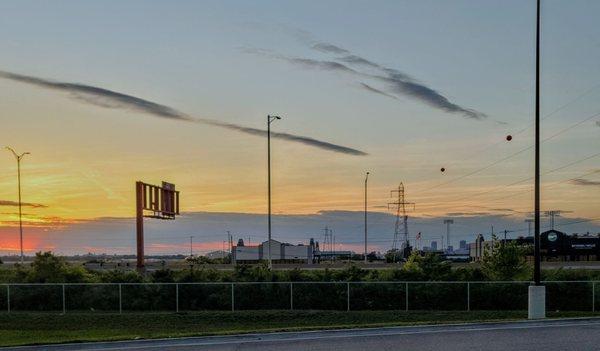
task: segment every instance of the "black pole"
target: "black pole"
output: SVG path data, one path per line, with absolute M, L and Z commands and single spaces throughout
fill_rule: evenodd
M 271 117 L 269 114 L 267 117 L 267 130 L 268 152 L 268 262 L 269 268 L 272 268 L 271 247 L 271 163 L 270 140 L 270 131 Z
M 364 262 L 367 263 L 367 256 L 368 252 L 367 243 L 367 187 L 368 177 L 370 173 L 371 172 L 367 172 L 366 174 L 364 186 Z
M 534 202 L 534 223 L 534 279 L 535 285 L 540 285 L 541 267 L 540 236 L 540 13 L 541 1 L 537 0 L 536 19 L 536 61 L 535 104 L 535 178 L 534 185 L 535 189 Z
M 20 163 L 22 155 L 17 158 L 18 174 L 18 202 L 19 220 L 20 242 L 20 261 L 22 265 L 24 262 L 23 235 L 22 218 L 22 209 L 21 186 L 21 176 Z

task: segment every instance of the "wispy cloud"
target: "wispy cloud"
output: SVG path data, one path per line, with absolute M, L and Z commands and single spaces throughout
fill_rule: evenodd
M 305 68 L 327 70 L 357 75 L 374 80 L 385 85 L 381 89 L 365 83 L 368 86 L 362 86 L 368 91 L 382 94 L 388 97 L 397 99 L 398 96 L 404 96 L 415 99 L 432 107 L 450 113 L 460 114 L 467 118 L 479 120 L 486 118 L 486 114 L 470 108 L 464 107 L 451 101 L 439 92 L 423 83 L 419 82 L 407 74 L 396 69 L 379 64 L 339 46 L 331 43 L 315 40 L 307 31 L 287 29 L 286 31 L 300 41 L 308 45 L 312 49 L 321 53 L 335 55 L 334 60 L 318 60 L 300 57 L 289 57 L 271 53 L 267 55 L 273 58 L 282 59 Z M 245 52 L 257 54 L 266 54 L 266 50 L 250 49 Z M 362 68 L 368 68 L 371 72 L 360 71 L 349 67 L 348 64 Z
M 395 99 L 399 99 L 396 96 L 389 94 L 383 91 L 373 87 L 363 82 L 360 82 L 359 85 L 364 89 L 368 91 L 376 94 L 383 95 L 383 96 Z
M 328 43 L 324 43 L 320 42 L 313 45 L 312 46 L 313 49 L 326 53 L 342 54 L 346 54 L 350 52 L 345 49 L 341 48 L 335 45 Z
M 577 179 L 570 180 L 571 184 L 582 186 L 600 186 L 600 181 L 596 181 L 585 179 L 579 178 L 575 178 Z
M 0 70 L 0 78 L 3 78 L 28 84 L 47 89 L 61 91 L 69 93 L 71 97 L 86 103 L 106 108 L 129 110 L 159 117 L 209 125 L 236 131 L 241 133 L 260 136 L 264 136 L 268 133 L 264 130 L 205 118 L 196 118 L 171 107 L 133 96 L 98 87 L 75 83 L 61 82 L 7 72 Z M 309 137 L 286 133 L 272 133 L 272 137 L 339 153 L 362 156 L 368 154 L 360 150 L 319 140 Z
M 42 204 L 36 203 L 32 203 L 22 202 L 21 204 L 23 207 L 40 208 L 46 208 L 47 206 Z M 0 206 L 11 206 L 16 207 L 20 204 L 15 201 L 5 200 L 0 200 Z

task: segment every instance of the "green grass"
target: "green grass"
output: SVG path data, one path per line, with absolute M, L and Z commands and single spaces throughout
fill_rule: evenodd
M 74 313 L 65 315 L 20 313 L 0 314 L 0 346 L 72 342 L 119 340 L 142 338 L 160 338 L 274 331 L 292 331 L 318 329 L 409 325 L 422 324 L 455 323 L 525 319 L 526 311 L 484 311 L 462 312 L 452 311 L 442 312 L 420 311 L 359 311 L 349 312 L 327 311 L 240 311 L 238 312 L 215 312 L 135 314 L 108 314 Z M 548 317 L 575 317 L 600 316 L 600 313 L 593 314 L 588 312 L 552 312 Z

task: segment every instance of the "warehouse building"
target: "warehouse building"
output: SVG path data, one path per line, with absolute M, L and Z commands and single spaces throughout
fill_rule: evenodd
M 319 248 L 318 243 L 311 239 L 308 245 L 303 244 L 295 245 L 280 242 L 276 240 L 265 241 L 258 245 L 252 246 L 245 246 L 243 239 L 239 239 L 238 245 L 233 246 L 232 250 L 234 263 L 256 263 L 262 260 L 268 260 L 268 251 L 270 246 L 272 261 L 276 263 L 304 263 L 311 264 L 316 262 L 317 257 L 319 257 Z

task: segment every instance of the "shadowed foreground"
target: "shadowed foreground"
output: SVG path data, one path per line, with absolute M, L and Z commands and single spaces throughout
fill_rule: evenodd
M 75 342 L 184 337 L 210 335 L 238 334 L 256 332 L 313 330 L 361 327 L 376 327 L 427 324 L 517 320 L 526 318 L 526 311 L 481 311 L 463 312 L 451 311 L 443 312 L 421 311 L 353 311 L 349 312 L 327 311 L 240 311 L 238 312 L 204 312 L 180 314 L 88 314 L 29 314 L 23 313 L 3 314 L 0 320 L 0 341 L 2 346 Z M 549 317 L 561 317 L 590 316 L 594 314 L 581 312 L 549 313 Z

